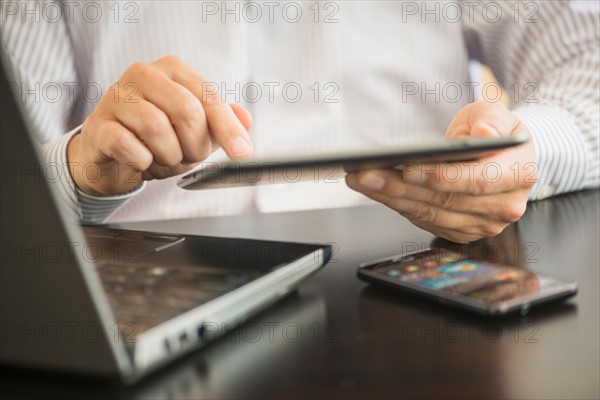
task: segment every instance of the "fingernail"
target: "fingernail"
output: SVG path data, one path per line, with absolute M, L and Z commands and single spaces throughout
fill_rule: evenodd
M 373 174 L 367 174 L 360 178 L 358 182 L 360 186 L 366 189 L 374 191 L 378 191 L 382 189 L 385 185 L 385 180 L 383 177 Z
M 244 137 L 240 136 L 231 141 L 231 149 L 233 152 L 235 156 L 243 156 L 249 153 L 250 153 L 251 149 L 252 149 L 250 145 Z

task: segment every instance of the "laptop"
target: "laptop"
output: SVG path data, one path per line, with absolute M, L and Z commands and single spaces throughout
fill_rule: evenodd
M 171 361 L 203 346 L 289 293 L 304 279 L 324 265 L 332 253 L 329 245 L 293 243 L 121 230 L 103 226 L 82 226 L 71 220 L 55 186 L 46 176 L 48 167 L 41 158 L 39 149 L 22 111 L 21 88 L 11 77 L 6 55 L 3 53 L 1 92 L 1 175 L 0 363 L 4 365 L 43 369 L 118 379 L 126 383 L 133 383 Z M 205 334 L 209 325 L 210 335 Z

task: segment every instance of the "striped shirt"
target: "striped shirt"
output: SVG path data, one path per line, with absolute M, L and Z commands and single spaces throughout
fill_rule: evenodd
M 1 42 L 10 59 L 19 94 L 40 142 L 45 144 L 46 161 L 62 167 L 61 179 L 54 180 L 74 216 L 88 223 L 133 221 L 357 205 L 370 201 L 347 188 L 343 182 L 332 183 L 317 176 L 316 182 L 191 192 L 177 188 L 176 177 L 149 182 L 131 193 L 113 197 L 92 197 L 77 190 L 66 166 L 66 145 L 106 91 L 134 61 L 151 62 L 169 53 L 181 58 L 220 88 L 224 101 L 241 103 L 251 111 L 255 122 L 251 135 L 257 157 L 313 154 L 348 149 L 372 149 L 442 136 L 453 116 L 467 104 L 478 98 L 499 101 L 497 85 L 480 86 L 469 74 L 469 59 L 489 65 L 510 98 L 512 110 L 530 130 L 535 144 L 540 179 L 530 193 L 531 200 L 599 186 L 600 52 L 600 6 L 598 1 L 255 1 L 81 1 L 73 2 L 1 0 Z M 225 160 L 223 152 L 216 152 L 207 161 Z

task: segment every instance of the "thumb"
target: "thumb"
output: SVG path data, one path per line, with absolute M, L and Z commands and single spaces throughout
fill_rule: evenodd
M 472 108 L 469 118 L 471 122 L 469 136 L 478 137 L 499 137 L 508 136 L 512 134 L 519 124 L 518 118 L 511 113 L 507 108 L 499 104 L 484 103 L 478 104 Z
M 488 137 L 495 137 L 508 136 L 516 129 L 519 124 L 518 118 L 511 113 L 507 108 L 500 104 L 491 103 L 480 101 L 466 106 L 457 113 L 450 124 L 445 135 L 446 138 Z

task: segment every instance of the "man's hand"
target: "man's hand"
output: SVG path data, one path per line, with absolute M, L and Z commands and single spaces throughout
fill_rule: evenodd
M 137 63 L 130 66 L 115 85 L 104 94 L 95 110 L 84 122 L 81 133 L 73 137 L 68 146 L 67 155 L 73 178 L 77 186 L 84 192 L 95 195 L 116 195 L 132 190 L 144 180 L 159 179 L 187 172 L 221 146 L 230 158 L 244 158 L 252 156 L 253 148 L 247 133 L 252 123 L 250 115 L 242 106 L 223 103 L 214 87 L 182 61 L 174 56 L 167 56 L 151 64 Z
M 460 243 L 466 243 L 486 237 L 496 236 L 510 224 L 518 220 L 525 211 L 530 190 L 537 180 L 537 164 L 533 143 L 530 139 L 526 144 L 497 152 L 472 162 L 405 165 L 403 170 L 371 170 L 347 175 L 346 180 L 348 186 L 397 211 L 417 226 L 445 239 Z M 460 111 L 451 123 L 446 134 L 446 138 L 462 138 L 472 136 L 506 136 L 527 130 L 517 117 L 502 105 L 478 102 L 467 106 Z

